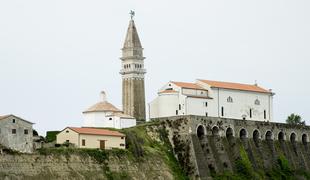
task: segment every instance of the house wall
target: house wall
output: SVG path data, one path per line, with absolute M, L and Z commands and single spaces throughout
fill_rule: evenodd
M 80 134 L 80 148 L 100 148 L 100 141 L 105 141 L 105 149 L 117 148 L 124 149 L 125 149 L 125 138 L 124 136 L 122 140 L 122 137 L 112 136 L 106 136 L 92 135 L 88 135 Z M 85 139 L 85 146 L 82 146 L 82 140 Z M 122 144 L 123 146 L 120 145 Z
M 78 145 L 79 139 L 79 135 L 78 133 L 74 131 L 69 128 L 67 128 L 65 129 L 58 134 L 57 133 L 56 139 L 56 143 L 58 144 L 62 144 L 66 142 L 68 139 L 70 143 L 74 144 L 78 147 L 79 147 L 79 143 Z
M 105 141 L 105 149 L 118 148 L 125 149 L 125 137 L 122 140 L 122 137 L 114 136 L 93 135 L 80 134 L 74 131 L 69 128 L 67 128 L 60 132 L 57 136 L 57 141 L 56 139 L 57 144 L 64 144 L 68 139 L 70 143 L 75 144 L 76 147 L 81 148 L 100 148 L 100 140 Z M 85 139 L 85 146 L 82 145 L 82 140 Z M 124 146 L 121 146 L 122 143 Z
M 33 152 L 33 133 L 32 124 L 25 121 L 17 117 L 13 116 L 10 116 L 6 118 L 1 120 L 0 121 L 0 144 L 12 149 L 18 151 L 25 153 L 29 153 Z M 12 134 L 12 129 L 16 129 L 16 134 Z M 26 130 L 28 130 L 28 134 L 23 133 Z M 15 123 L 13 123 L 13 119 L 15 119 Z
M 96 127 L 113 128 L 120 129 L 125 128 L 132 127 L 136 125 L 136 119 L 123 118 L 116 116 L 112 116 L 111 113 L 101 112 L 89 112 L 83 114 L 84 116 L 84 127 Z
M 128 128 L 131 127 L 136 126 L 136 120 L 135 119 L 121 118 L 120 119 L 120 129 L 124 128 Z

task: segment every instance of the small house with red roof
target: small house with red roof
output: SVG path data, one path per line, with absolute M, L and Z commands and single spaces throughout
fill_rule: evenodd
M 246 84 L 227 82 L 204 80 L 198 79 L 195 83 L 170 81 L 159 90 L 158 97 L 149 104 L 150 119 L 155 118 L 184 115 L 190 115 L 205 116 L 238 119 L 264 121 L 271 121 L 273 117 L 273 98 L 274 94 L 271 90 L 267 90 L 257 85 L 257 83 L 253 84 Z
M 56 143 L 59 144 L 70 143 L 75 145 L 75 147 L 80 148 L 88 148 L 105 149 L 109 149 L 116 148 L 125 149 L 125 134 L 123 134 L 117 131 L 108 130 L 108 129 L 91 128 L 87 128 L 81 127 L 83 128 L 73 127 L 67 127 L 59 133 L 57 134 L 56 139 Z

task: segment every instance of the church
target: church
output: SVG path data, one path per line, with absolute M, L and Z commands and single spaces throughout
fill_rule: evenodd
M 271 90 L 267 90 L 255 84 L 255 85 L 206 80 L 198 79 L 195 83 L 183 82 L 177 82 L 171 81 L 164 85 L 158 92 L 158 97 L 149 104 L 150 118 L 156 118 L 183 115 L 190 115 L 205 116 L 225 118 L 249 120 L 262 121 L 272 121 L 273 117 L 273 98 L 274 94 Z
M 187 115 L 193 115 L 215 117 L 236 119 L 262 121 L 273 121 L 273 99 L 274 93 L 270 90 L 264 89 L 256 84 L 245 84 L 198 79 L 195 83 L 187 82 L 178 82 L 172 81 L 167 83 L 159 90 L 157 98 L 148 104 L 149 119 L 174 116 Z M 134 20 L 132 15 L 127 31 L 124 44 L 122 49 L 121 66 L 120 72 L 122 79 L 122 100 L 123 110 L 119 110 L 114 106 L 106 101 L 105 93 L 102 93 L 102 101 L 94 105 L 84 112 L 84 126 L 89 127 L 110 127 L 119 129 L 134 126 L 139 123 L 146 122 L 145 93 L 145 82 L 144 82 L 146 71 L 144 64 L 143 48 L 140 40 Z

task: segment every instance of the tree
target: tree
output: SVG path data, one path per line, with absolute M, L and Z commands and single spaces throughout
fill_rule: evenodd
M 305 125 L 305 121 L 302 121 L 302 120 L 301 116 L 300 116 L 296 114 L 293 113 L 287 117 L 286 122 L 286 123 L 290 124 L 299 125 Z

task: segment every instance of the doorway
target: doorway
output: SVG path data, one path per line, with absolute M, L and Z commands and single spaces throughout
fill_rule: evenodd
M 100 140 L 100 149 L 104 150 L 105 148 L 105 140 Z

